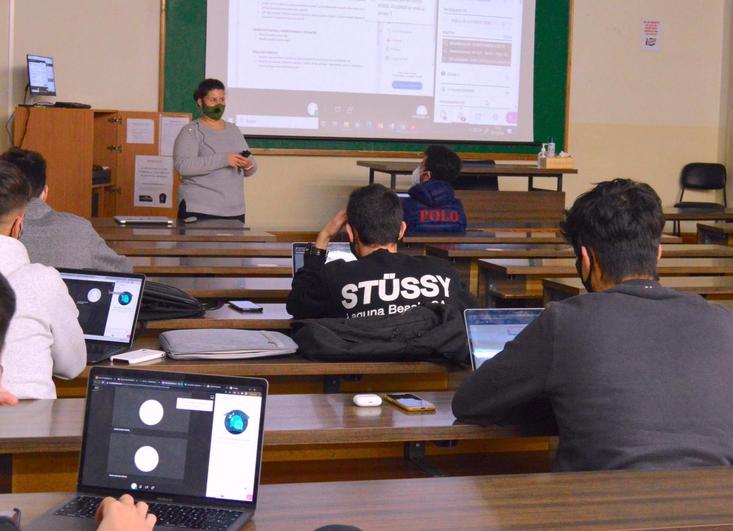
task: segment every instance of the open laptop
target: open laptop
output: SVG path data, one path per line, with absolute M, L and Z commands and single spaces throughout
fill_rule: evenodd
M 349 242 L 329 242 L 327 249 L 326 263 L 336 260 L 342 259 L 348 262 L 353 261 L 357 259 L 352 252 Z M 292 267 L 293 275 L 303 267 L 305 252 L 308 243 L 302 242 L 296 242 L 292 244 Z
M 162 216 L 114 216 L 114 220 L 119 224 L 124 226 L 127 225 L 158 225 L 173 226 L 175 222 L 170 218 Z
M 117 496 L 127 493 L 149 504 L 149 511 L 158 517 L 156 528 L 227 530 L 239 529 L 254 515 L 260 474 L 267 381 L 263 379 L 173 373 L 94 367 L 89 376 L 82 445 L 76 495 L 25 526 L 23 530 L 92 530 L 98 528 L 93 515 L 104 496 Z
M 58 269 L 79 312 L 79 322 L 84 334 L 87 351 L 87 360 L 90 364 L 104 361 L 113 355 L 130 350 L 134 337 L 135 326 L 141 304 L 145 277 L 139 274 L 103 272 L 83 270 Z
M 489 309 L 468 309 L 464 311 L 464 315 L 471 360 L 473 370 L 477 370 L 483 362 L 490 359 L 503 350 L 505 344 L 513 339 L 542 312 L 543 308 L 518 308 L 500 309 L 493 308 Z

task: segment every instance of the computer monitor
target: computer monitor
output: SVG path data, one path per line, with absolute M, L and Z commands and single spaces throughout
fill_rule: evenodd
M 56 91 L 54 65 L 53 58 L 44 56 L 27 54 L 27 66 L 30 91 L 33 96 L 56 96 Z

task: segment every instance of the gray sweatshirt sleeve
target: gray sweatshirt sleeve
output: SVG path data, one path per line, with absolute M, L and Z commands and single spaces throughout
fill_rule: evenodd
M 243 175 L 245 176 L 243 177 L 249 177 L 255 174 L 258 168 L 256 159 L 254 155 L 250 155 L 249 158 L 253 165 L 249 169 L 244 171 Z M 246 150 L 250 150 L 250 148 L 248 144 L 245 139 L 244 141 Z
M 173 156 L 175 169 L 181 176 L 200 176 L 228 166 L 228 157 L 229 153 L 216 153 L 211 155 L 199 156 L 199 146 L 202 140 L 195 124 L 190 124 L 182 128 L 174 144 Z
M 133 272 L 133 267 L 127 257 L 120 255 L 113 251 L 91 226 L 89 228 L 87 249 L 89 250 L 94 270 L 128 273 Z

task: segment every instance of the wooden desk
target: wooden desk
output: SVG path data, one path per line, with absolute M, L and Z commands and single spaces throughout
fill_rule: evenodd
M 523 288 L 531 292 L 533 297 L 538 294 L 541 298 L 542 279 L 556 277 L 576 277 L 575 259 L 554 258 L 544 259 L 479 259 L 479 277 L 478 296 L 480 301 L 486 300 L 488 304 L 493 304 L 492 293 L 506 289 Z M 663 258 L 658 262 L 657 271 L 660 276 L 733 275 L 733 258 Z
M 425 248 L 425 254 L 436 256 L 449 260 L 461 274 L 472 293 L 478 294 L 478 259 L 483 258 L 574 258 L 574 253 L 572 247 L 568 245 L 534 244 L 495 244 L 491 245 L 477 244 L 428 244 Z M 665 247 L 663 251 L 664 256 L 669 258 L 678 257 L 696 258 L 703 257 L 715 258 L 720 257 L 733 257 L 733 248 L 717 245 L 678 244 Z
M 725 276 L 702 276 L 688 277 L 683 276 L 679 277 L 660 277 L 660 282 L 663 286 L 680 291 L 698 294 L 708 299 L 733 299 L 733 277 Z M 544 278 L 543 283 L 544 302 L 558 301 L 563 299 L 582 294 L 586 292 L 579 278 Z
M 470 230 L 463 234 L 431 234 L 409 235 L 405 236 L 401 243 L 408 246 L 431 244 L 517 244 L 525 245 L 532 244 L 549 244 L 553 245 L 568 244 L 557 231 L 552 230 L 542 231 L 531 230 L 526 232 L 521 232 L 516 230 L 491 232 L 482 230 Z M 664 234 L 661 240 L 663 244 L 682 244 L 681 237 Z
M 461 171 L 461 175 L 491 176 L 498 177 L 528 177 L 528 184 L 527 191 L 534 190 L 533 181 L 534 177 L 546 177 L 555 178 L 557 182 L 556 188 L 558 192 L 562 190 L 563 174 L 577 174 L 577 169 L 555 169 L 539 168 L 534 165 L 518 165 L 498 164 L 494 166 L 465 166 Z M 390 189 L 396 189 L 396 175 L 410 175 L 418 164 L 414 162 L 400 162 L 359 160 L 356 165 L 369 168 L 369 184 L 375 183 L 375 173 L 384 173 L 390 175 Z
M 712 224 L 702 223 L 697 223 L 697 239 L 698 243 L 712 244 L 716 244 L 733 247 L 733 224 L 723 223 Z
M 242 229 L 247 228 L 245 224 L 238 220 L 232 219 L 212 219 L 200 220 L 190 223 L 183 222 L 182 220 L 173 219 L 173 223 L 172 227 L 176 228 L 195 229 Z M 127 227 L 130 228 L 167 228 L 163 225 L 127 224 L 123 226 L 110 217 L 97 217 L 89 219 L 96 230 Z
M 261 487 L 255 516 L 244 530 L 290 531 L 294 529 L 313 529 L 336 523 L 352 525 L 364 530 L 521 529 L 651 529 L 730 528 L 733 524 L 733 472 L 728 468 L 705 468 L 663 471 L 614 471 L 408 479 L 267 485 Z M 68 495 L 61 493 L 0 495 L 0 504 L 4 507 L 21 507 L 25 521 L 31 521 L 55 505 L 62 503 Z
M 148 335 L 153 331 L 156 335 L 162 331 L 171 330 L 215 328 L 261 330 L 289 330 L 292 317 L 286 312 L 285 304 L 279 303 L 262 303 L 263 312 L 240 312 L 226 305 L 214 310 L 209 310 L 203 316 L 177 319 L 147 321 L 142 333 Z
M 663 209 L 664 220 L 673 222 L 673 234 L 680 235 L 680 225 L 681 221 L 695 221 L 699 220 L 720 221 L 733 221 L 733 208 L 716 210 L 704 210 L 688 208 L 679 209 L 672 207 Z
M 125 241 L 123 242 L 111 242 L 111 247 L 116 253 L 131 257 L 169 256 L 174 257 L 255 257 L 292 258 L 292 245 L 288 243 L 248 243 L 214 242 L 146 242 Z
M 101 237 L 109 242 L 118 241 L 172 241 L 195 242 L 275 242 L 277 237 L 269 233 L 255 230 L 227 229 L 173 228 L 143 228 L 111 227 L 98 230 Z
M 177 287 L 200 299 L 213 300 L 249 299 L 255 302 L 285 302 L 291 289 L 292 278 L 274 278 L 208 277 L 149 277 L 147 280 L 166 284 Z
M 136 273 L 159 276 L 185 276 L 250 277 L 292 277 L 292 260 L 285 258 L 261 258 L 217 257 L 132 257 L 130 259 Z
M 427 414 L 409 414 L 387 403 L 375 408 L 358 408 L 352 404 L 352 394 L 310 395 L 272 395 L 268 396 L 264 440 L 265 451 L 264 460 L 283 459 L 282 454 L 289 451 L 290 457 L 286 461 L 298 461 L 298 452 L 327 447 L 347 446 L 379 448 L 383 444 L 396 444 L 405 446 L 405 456 L 421 466 L 424 456 L 415 455 L 415 447 L 424 449 L 425 443 L 433 441 L 478 441 L 527 437 L 533 438 L 537 435 L 514 426 L 495 426 L 485 427 L 457 423 L 451 411 L 452 392 L 420 392 L 423 397 L 436 405 L 436 412 Z M 76 467 L 58 468 L 54 463 L 59 454 L 71 454 L 66 457 L 74 459 L 80 451 L 85 403 L 84 399 L 44 400 L 22 401 L 15 407 L 0 408 L 0 425 L 6 427 L 0 437 L 0 453 L 11 457 L 14 492 L 29 486 L 26 477 L 26 465 L 33 463 L 42 469 L 53 470 L 66 476 L 74 475 Z

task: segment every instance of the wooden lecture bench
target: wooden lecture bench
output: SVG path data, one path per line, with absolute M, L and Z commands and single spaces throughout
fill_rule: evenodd
M 291 290 L 292 279 L 288 277 L 246 278 L 236 277 L 148 277 L 147 280 L 167 284 L 178 288 L 199 299 L 206 300 L 248 299 L 257 302 L 285 302 Z
M 703 243 L 716 244 L 728 246 L 733 246 L 733 224 L 725 223 L 717 223 L 713 224 L 701 223 L 697 223 L 697 239 L 698 243 Z
M 292 277 L 292 260 L 287 258 L 271 258 L 207 257 L 129 257 L 136 273 L 159 276 L 202 276 L 277 277 Z
M 671 277 L 660 277 L 660 282 L 663 286 L 680 291 L 694 293 L 712 300 L 724 299 L 733 300 L 733 277 L 727 276 L 699 276 L 687 277 L 681 276 Z M 582 294 L 586 292 L 579 278 L 544 278 L 543 285 L 544 302 L 558 301 L 563 299 Z
M 679 235 L 681 232 L 681 221 L 695 221 L 699 220 L 716 221 L 733 221 L 733 208 L 719 209 L 707 209 L 679 208 L 670 207 L 662 209 L 665 221 L 672 221 L 673 225 L 673 234 Z
M 556 189 L 562 191 L 563 174 L 577 174 L 578 169 L 561 169 L 539 168 L 535 165 L 507 164 L 498 164 L 494 165 L 464 165 L 461 171 L 461 175 L 468 175 L 502 177 L 524 177 L 528 179 L 527 191 L 534 190 L 533 181 L 535 177 L 544 177 L 555 178 L 557 182 Z M 410 175 L 417 166 L 418 162 L 402 162 L 358 160 L 355 164 L 369 169 L 369 184 L 375 183 L 375 173 L 384 173 L 390 176 L 390 189 L 396 189 L 396 175 Z
M 242 229 L 217 229 L 185 228 L 153 228 L 147 227 L 143 228 L 111 227 L 98 230 L 100 236 L 108 242 L 121 241 L 172 241 L 195 242 L 273 242 L 277 240 L 276 236 L 270 233 L 256 230 Z
M 214 219 L 198 220 L 195 222 L 187 223 L 181 220 L 170 218 L 173 221 L 172 228 L 186 229 L 243 229 L 247 228 L 245 224 L 238 220 L 234 219 Z M 95 217 L 90 219 L 90 221 L 96 230 L 127 227 L 134 228 L 168 228 L 165 224 L 139 224 L 132 223 L 124 225 L 120 224 L 111 217 Z
M 552 230 L 540 231 L 529 231 L 525 233 L 517 231 L 487 231 L 469 228 L 466 233 L 458 234 L 426 234 L 406 235 L 402 241 L 402 245 L 431 244 L 520 244 L 524 245 L 533 244 L 567 244 L 562 236 L 557 232 Z M 682 237 L 664 234 L 661 240 L 663 244 L 682 244 Z
M 131 257 L 247 257 L 292 258 L 292 245 L 288 243 L 277 242 L 261 243 L 213 242 L 152 242 L 125 241 L 121 242 L 111 242 L 110 246 L 116 253 Z
M 225 304 L 219 308 L 206 311 L 203 316 L 163 320 L 153 320 L 145 322 L 142 333 L 149 336 L 151 332 L 156 335 L 163 331 L 172 330 L 211 328 L 242 329 L 257 330 L 289 330 L 292 317 L 287 312 L 284 303 L 262 303 L 263 312 L 241 312 Z
M 726 529 L 733 527 L 733 472 L 729 468 L 703 467 L 695 469 L 658 471 L 612 471 L 406 479 L 265 485 L 259 489 L 257 507 L 253 520 L 244 527 L 245 531 L 290 531 L 294 529 L 311 530 L 336 523 L 355 526 L 363 530 L 530 529 L 689 529 L 693 528 Z M 29 522 L 70 497 L 65 493 L 0 494 L 0 506 L 21 508 L 24 521 Z
M 265 420 L 263 481 L 268 482 L 269 461 L 290 462 L 291 476 L 288 481 L 306 481 L 299 476 L 298 461 L 316 458 L 326 449 L 343 454 L 341 458 L 373 460 L 390 447 L 400 449 L 403 456 L 429 474 L 442 475 L 441 470 L 433 469 L 427 457 L 433 452 L 427 443 L 451 442 L 451 455 L 472 454 L 486 445 L 487 441 L 514 440 L 535 451 L 549 452 L 551 439 L 540 432 L 511 425 L 486 427 L 458 423 L 451 411 L 452 392 L 421 392 L 421 396 L 436 405 L 436 412 L 421 414 L 407 413 L 386 402 L 381 407 L 359 408 L 353 405 L 352 394 L 270 395 L 267 400 Z M 12 492 L 73 489 L 81 445 L 85 399 L 22 400 L 17 406 L 0 408 L 0 425 L 4 426 L 0 441 L 0 455 L 12 471 Z M 339 456 L 329 466 L 338 467 Z
M 577 277 L 574 258 L 531 258 L 529 259 L 479 259 L 478 297 L 481 302 L 485 301 L 490 306 L 497 304 L 495 293 L 502 292 L 510 287 L 528 290 L 526 299 L 533 299 L 538 293 L 541 298 L 542 279 L 556 277 Z M 698 276 L 733 275 L 733 258 L 669 258 L 662 257 L 657 266 L 658 275 L 669 276 Z M 537 303 L 533 301 L 528 304 Z
M 574 258 L 574 253 L 572 247 L 566 244 L 494 244 L 490 245 L 480 244 L 427 244 L 425 248 L 425 254 L 436 256 L 449 260 L 461 274 L 473 294 L 478 293 L 478 259 L 485 258 Z M 733 257 L 733 248 L 717 245 L 676 244 L 663 248 L 663 256 L 668 257 Z

